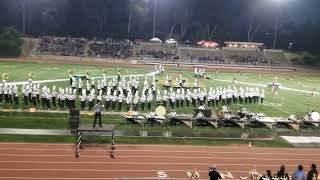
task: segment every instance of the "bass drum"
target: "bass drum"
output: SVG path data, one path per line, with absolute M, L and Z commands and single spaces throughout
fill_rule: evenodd
M 163 106 L 158 106 L 155 111 L 156 115 L 159 116 L 164 116 L 166 113 L 166 108 Z

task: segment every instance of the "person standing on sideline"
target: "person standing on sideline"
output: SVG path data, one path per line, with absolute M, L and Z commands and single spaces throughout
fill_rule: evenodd
M 272 180 L 272 174 L 270 170 L 266 170 L 266 174 L 259 178 L 261 179 L 258 180 L 266 180 L 264 179 Z
M 96 122 L 98 118 L 99 121 L 99 126 L 102 127 L 101 118 L 101 114 L 102 108 L 105 106 L 100 104 L 102 103 L 100 101 L 94 106 L 93 110 L 94 108 L 95 113 L 93 126 L 91 127 L 95 128 Z
M 314 164 L 311 165 L 311 169 L 308 173 L 307 176 L 307 180 L 317 180 L 318 178 L 318 172 L 316 168 L 316 165 Z
M 274 177 L 276 178 L 280 178 L 284 179 L 289 180 L 289 176 L 285 169 L 285 165 L 281 165 L 280 170 L 276 173 Z
M 217 180 L 222 179 L 221 175 L 220 174 L 216 169 L 215 164 L 214 166 L 210 166 L 209 169 L 209 174 L 208 174 L 210 178 L 210 180 Z
M 306 180 L 303 170 L 303 166 L 302 165 L 298 165 L 298 169 L 292 174 L 292 180 Z

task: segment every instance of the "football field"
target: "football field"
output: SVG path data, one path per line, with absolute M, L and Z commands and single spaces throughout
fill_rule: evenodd
M 300 113 L 305 113 L 312 110 L 320 110 L 320 102 L 319 93 L 314 96 L 311 93 L 314 87 L 317 93 L 319 92 L 320 76 L 316 74 L 288 73 L 275 73 L 243 72 L 237 73 L 237 69 L 233 72 L 219 72 L 206 70 L 206 74 L 211 79 L 202 79 L 199 85 L 209 91 L 210 86 L 214 89 L 217 87 L 227 88 L 230 86 L 235 86 L 239 88 L 253 87 L 265 90 L 265 99 L 264 104 L 234 104 L 229 107 L 233 110 L 239 110 L 240 107 L 245 107 L 252 112 L 263 113 L 269 116 L 277 116 L 286 117 L 291 114 L 296 115 Z M 34 81 L 43 80 L 48 81 L 42 84 L 51 87 L 54 85 L 64 87 L 68 87 L 69 70 L 72 69 L 75 75 L 84 75 L 88 72 L 94 77 L 102 77 L 102 69 L 106 69 L 107 76 L 116 76 L 120 67 L 104 65 L 106 66 L 58 64 L 37 63 L 25 62 L 27 63 L 15 62 L 0 62 L 0 74 L 8 73 L 9 77 L 8 82 L 22 82 L 27 80 L 30 72 L 35 75 Z M 194 72 L 180 67 L 167 67 L 164 75 L 155 75 L 158 80 L 158 87 L 162 87 L 167 75 L 170 75 L 174 81 L 178 77 L 180 71 L 184 78 L 187 78 L 190 86 L 192 86 L 194 79 Z M 151 66 L 140 67 L 120 68 L 121 75 L 140 75 L 140 81 L 144 79 L 144 75 L 152 72 L 155 68 Z M 278 92 L 278 98 L 274 98 L 272 89 L 267 87 L 267 84 L 274 82 L 275 78 L 281 86 Z M 176 109 L 177 113 L 190 113 L 194 107 L 180 107 Z M 216 111 L 218 107 L 215 107 L 211 110 Z M 232 80 L 236 79 L 235 84 Z M 147 78 L 151 81 L 151 77 Z M 169 108 L 166 112 L 170 112 Z M 144 84 L 141 81 L 140 85 Z

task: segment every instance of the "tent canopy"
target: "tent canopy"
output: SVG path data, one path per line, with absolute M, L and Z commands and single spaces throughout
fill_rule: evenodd
M 150 42 L 161 43 L 162 43 L 162 40 L 158 39 L 160 38 L 154 37 L 151 39 L 150 38 Z

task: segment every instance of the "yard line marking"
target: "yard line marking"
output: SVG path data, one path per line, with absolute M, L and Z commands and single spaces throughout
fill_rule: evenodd
M 182 156 L 179 157 L 175 156 L 119 156 L 115 155 L 118 159 L 121 158 L 158 158 L 177 159 L 215 159 L 234 160 L 256 160 L 273 161 L 277 160 L 282 161 L 285 159 L 281 158 L 273 158 L 275 159 L 269 158 L 248 158 L 244 157 L 234 158 L 223 157 L 205 156 L 200 157 Z M 22 157 L 74 157 L 74 155 L 49 155 L 43 154 L 39 155 L 35 155 L 15 154 L 0 154 L 0 156 Z M 312 162 L 316 161 L 320 161 L 320 159 L 314 159 L 296 158 L 294 159 L 286 159 L 286 161 L 312 161 Z M 82 157 L 93 158 L 105 158 L 108 156 L 96 155 L 82 155 Z
M 311 156 L 318 155 L 318 152 L 312 153 L 307 153 L 301 154 L 297 153 L 289 153 L 291 154 L 286 153 L 282 153 L 262 152 L 234 152 L 216 151 L 212 152 L 208 150 L 209 151 L 199 150 L 201 151 L 193 150 L 188 150 L 184 151 L 180 150 L 131 150 L 121 149 L 117 149 L 116 152 L 146 152 L 175 153 L 200 153 L 219 154 L 243 154 L 262 155 L 286 155 Z M 13 150 L 32 151 L 74 151 L 74 148 L 55 149 L 37 148 L 1 148 L 0 146 L 0 150 Z M 102 147 L 98 149 L 92 148 L 94 149 L 87 149 L 84 151 L 93 152 L 104 152 L 110 149 L 101 149 L 106 147 Z
M 38 84 L 39 82 L 39 84 L 52 82 L 62 82 L 69 81 L 69 79 L 55 79 L 53 80 L 43 80 L 33 81 L 34 84 Z M 159 73 L 159 71 L 155 72 L 153 72 L 145 74 L 139 74 L 125 75 L 121 75 L 121 77 L 138 77 L 149 76 L 153 76 Z M 9 82 L 6 84 L 11 85 L 20 85 L 27 84 L 30 82 L 28 81 L 22 81 L 18 82 Z M 92 77 L 92 78 L 96 79 L 100 79 L 104 78 L 101 76 L 95 76 L 97 77 Z M 114 78 L 118 76 L 116 76 L 105 76 L 108 78 Z
M 296 89 L 283 86 L 281 86 L 280 89 L 281 91 L 282 89 L 286 90 L 298 92 L 309 93 L 309 94 L 313 93 L 312 91 L 308 91 L 304 90 Z M 263 84 L 251 83 L 238 81 L 235 83 L 240 84 L 242 84 L 254 86 L 257 86 L 265 88 L 268 86 Z M 230 82 L 230 83 L 234 81 L 229 80 L 225 80 L 221 79 L 213 78 L 213 80 L 223 82 Z M 320 92 L 315 92 L 315 94 L 320 94 Z

